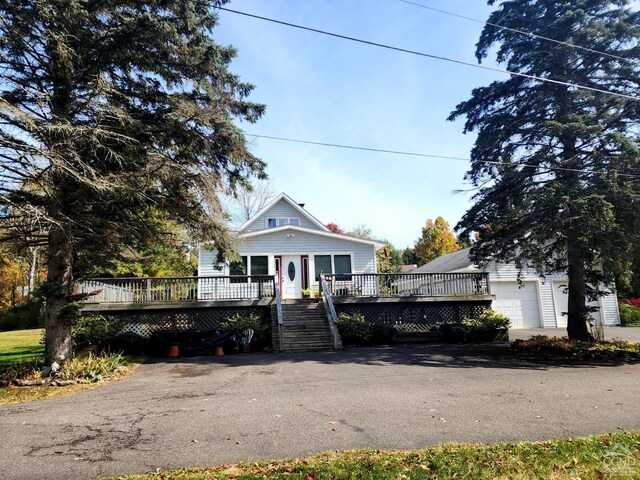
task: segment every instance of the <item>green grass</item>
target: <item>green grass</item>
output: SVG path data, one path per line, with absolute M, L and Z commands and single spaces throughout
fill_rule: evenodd
M 40 344 L 43 329 L 31 329 L 29 330 L 20 330 L 5 332 L 0 332 L 0 368 L 8 365 L 29 361 L 44 360 L 44 346 Z
M 583 438 L 554 440 L 543 442 L 508 443 L 491 445 L 475 444 L 447 444 L 426 449 L 411 451 L 389 451 L 363 450 L 324 453 L 313 457 L 272 462 L 245 463 L 201 469 L 186 469 L 120 477 L 120 479 L 135 480 L 280 479 L 296 480 L 345 479 L 478 479 L 506 479 L 521 480 L 537 478 L 562 480 L 577 479 L 640 479 L 640 432 L 621 432 L 613 434 Z

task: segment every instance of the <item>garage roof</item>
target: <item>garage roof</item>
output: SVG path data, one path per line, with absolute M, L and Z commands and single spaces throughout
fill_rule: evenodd
M 473 263 L 469 257 L 470 248 L 466 248 L 439 257 L 424 265 L 410 272 L 411 273 L 446 273 L 455 272 L 461 270 L 471 270 L 475 269 Z

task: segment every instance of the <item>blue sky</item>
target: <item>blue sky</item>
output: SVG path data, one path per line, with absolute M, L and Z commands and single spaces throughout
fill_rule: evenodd
M 463 120 L 447 123 L 446 118 L 457 103 L 468 98 L 473 88 L 505 77 L 499 74 L 359 44 L 232 14 L 220 12 L 220 24 L 213 34 L 218 43 L 235 45 L 239 52 L 230 70 L 257 87 L 250 99 L 267 104 L 267 113 L 258 123 L 240 125 L 249 133 L 323 142 L 468 158 L 475 136 L 462 134 Z M 398 248 L 413 245 L 427 219 L 441 215 L 453 226 L 471 204 L 469 194 L 453 194 L 454 190 L 470 188 L 463 178 L 469 162 L 401 156 L 298 144 L 248 137 L 253 152 L 268 163 L 267 172 L 276 190 L 286 192 L 323 222 L 336 222 L 346 230 L 364 224 L 370 227 L 376 237 L 388 239 Z M 229 8 L 403 48 L 475 62 L 474 49 L 482 28 L 481 24 L 448 16 L 394 0 L 237 0 L 227 4 Z M 485 20 L 492 9 L 483 1 L 460 0 L 415 0 L 419 3 Z M 494 65 L 491 58 L 485 64 Z

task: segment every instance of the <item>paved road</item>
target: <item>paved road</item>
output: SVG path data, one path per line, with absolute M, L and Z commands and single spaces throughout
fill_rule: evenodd
M 424 346 L 351 349 L 336 353 L 252 355 L 183 359 L 142 365 L 132 377 L 74 396 L 0 408 L 0 436 L 2 443 L 0 470 L 3 479 L 74 479 L 150 471 L 160 467 L 202 466 L 247 460 L 308 455 L 332 449 L 373 448 L 417 448 L 448 441 L 499 441 L 572 436 L 640 428 L 640 365 L 606 366 L 577 366 L 512 359 L 506 346 Z

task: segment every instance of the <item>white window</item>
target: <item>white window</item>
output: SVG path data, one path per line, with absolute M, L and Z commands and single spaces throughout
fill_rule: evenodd
M 273 217 L 267 219 L 267 228 L 274 228 L 277 226 L 282 226 L 289 225 L 300 226 L 300 218 L 280 217 Z

